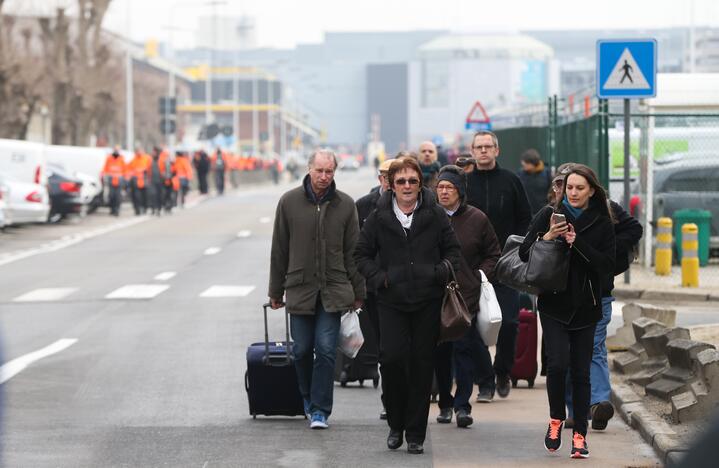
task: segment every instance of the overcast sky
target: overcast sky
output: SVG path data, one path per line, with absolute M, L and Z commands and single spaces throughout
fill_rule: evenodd
M 403 31 L 419 29 L 449 29 L 454 31 L 477 32 L 515 31 L 523 29 L 558 29 L 631 28 L 636 29 L 690 25 L 693 6 L 695 25 L 719 27 L 719 1 L 715 0 L 503 0 L 491 2 L 484 0 L 201 0 L 113 0 L 104 26 L 119 32 L 128 31 L 127 12 L 130 11 L 130 33 L 135 40 L 154 38 L 162 41 L 168 38 L 167 26 L 170 20 L 170 9 L 174 9 L 173 18 L 174 27 L 173 42 L 178 47 L 193 47 L 197 17 L 215 14 L 225 16 L 248 15 L 256 19 L 258 45 L 269 47 L 290 48 L 299 43 L 321 43 L 325 31 Z M 74 5 L 78 0 L 6 0 L 8 10 L 53 9 L 57 4 Z M 210 5 L 214 1 L 225 4 Z

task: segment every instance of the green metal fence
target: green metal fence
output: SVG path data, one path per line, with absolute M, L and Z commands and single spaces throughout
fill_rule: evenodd
M 576 113 L 572 102 L 555 96 L 549 99 L 548 104 L 543 110 L 533 107 L 531 111 L 515 110 L 492 118 L 497 124 L 496 133 L 500 142 L 502 167 L 517 169 L 520 165 L 520 156 L 526 150 L 532 148 L 538 150 L 547 164 L 554 168 L 565 162 L 575 162 L 585 164 L 594 169 L 605 187 L 609 187 L 609 154 L 608 121 L 605 100 L 591 100 L 588 107 Z M 537 116 L 538 112 L 544 112 L 545 116 Z

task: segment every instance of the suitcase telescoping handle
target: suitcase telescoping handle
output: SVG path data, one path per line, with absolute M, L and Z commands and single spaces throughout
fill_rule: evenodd
M 285 310 L 286 346 L 286 357 L 282 359 L 278 362 L 271 359 L 269 351 L 269 343 L 268 320 L 267 309 L 272 305 L 268 303 L 263 304 L 264 324 L 264 331 L 265 351 L 263 361 L 266 365 L 274 365 L 281 366 L 291 363 L 290 350 L 289 321 L 289 317 L 286 307 Z

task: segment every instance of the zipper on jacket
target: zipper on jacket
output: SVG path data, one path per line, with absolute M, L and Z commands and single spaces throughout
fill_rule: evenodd
M 597 303 L 596 298 L 594 293 L 591 278 L 588 279 L 590 290 L 590 291 L 593 301 L 593 305 L 595 305 L 596 307 Z
M 575 245 L 573 244 L 570 246 L 572 247 L 574 251 L 578 252 L 584 259 L 588 264 L 590 262 L 588 258 L 581 252 L 581 250 L 573 246 Z

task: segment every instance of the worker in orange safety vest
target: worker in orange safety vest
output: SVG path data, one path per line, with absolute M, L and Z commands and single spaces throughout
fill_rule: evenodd
M 190 161 L 189 156 L 186 152 L 178 151 L 176 157 L 175 163 L 176 175 L 179 181 L 179 192 L 178 203 L 180 207 L 184 207 L 185 200 L 186 196 L 190 189 L 190 181 L 194 178 L 192 164 Z
M 107 156 L 102 172 L 104 186 L 109 192 L 108 200 L 112 216 L 119 216 L 120 206 L 122 199 L 122 191 L 125 185 L 127 170 L 126 164 L 124 158 L 120 153 L 120 149 L 116 146 L 111 154 Z
M 148 189 L 149 181 L 148 179 L 151 160 L 150 156 L 144 153 L 143 149 L 138 147 L 135 151 L 135 155 L 128 165 L 128 175 L 130 182 L 130 188 L 132 201 L 134 209 L 136 215 L 140 215 L 145 213 L 148 205 Z

